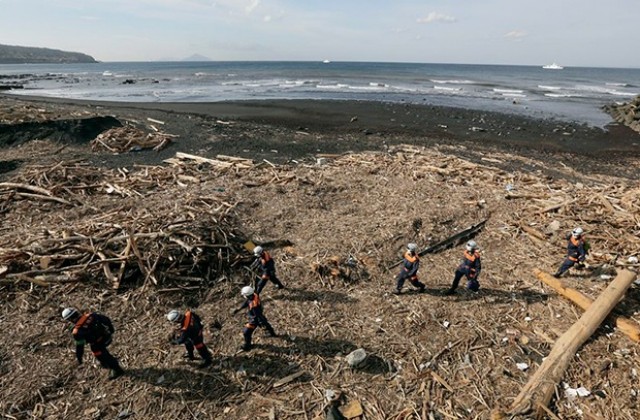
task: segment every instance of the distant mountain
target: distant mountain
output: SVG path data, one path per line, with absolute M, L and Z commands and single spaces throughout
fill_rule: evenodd
M 0 44 L 0 64 L 21 64 L 44 63 L 96 63 L 97 61 L 92 57 L 85 54 L 74 52 L 69 52 L 46 48 L 14 46 Z
M 194 54 L 181 60 L 182 61 L 211 61 L 211 59 L 207 57 L 203 56 L 199 54 Z

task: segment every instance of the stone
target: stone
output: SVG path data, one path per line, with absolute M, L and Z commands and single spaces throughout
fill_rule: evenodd
M 367 357 L 367 353 L 363 348 L 359 348 L 352 352 L 346 356 L 346 360 L 350 367 L 354 368 L 358 368 L 364 366 Z

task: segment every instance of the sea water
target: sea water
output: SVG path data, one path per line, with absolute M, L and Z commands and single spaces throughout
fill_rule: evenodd
M 405 63 L 325 62 L 106 62 L 93 64 L 0 65 L 0 84 L 17 83 L 25 88 L 10 93 L 78 99 L 131 102 L 208 102 L 273 99 L 360 100 L 437 105 L 520 114 L 538 118 L 549 118 L 584 123 L 595 126 L 605 126 L 612 119 L 600 109 L 604 105 L 629 101 L 640 93 L 640 69 L 566 67 L 562 70 L 544 69 L 540 66 L 513 66 Z

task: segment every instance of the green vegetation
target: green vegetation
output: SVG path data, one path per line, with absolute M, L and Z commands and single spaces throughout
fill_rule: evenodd
M 5 45 L 0 44 L 0 64 L 16 64 L 39 63 L 93 63 L 98 62 L 92 57 L 85 54 L 74 52 L 69 52 L 46 48 L 25 47 Z

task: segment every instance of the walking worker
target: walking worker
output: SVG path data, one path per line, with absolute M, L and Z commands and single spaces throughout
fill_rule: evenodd
M 425 291 L 425 285 L 418 280 L 417 274 L 420 267 L 420 260 L 417 251 L 417 244 L 413 243 L 409 243 L 407 246 L 407 250 L 404 254 L 401 271 L 396 277 L 396 287 L 393 293 L 399 295 L 403 287 L 405 281 L 408 279 L 413 286 L 421 292 Z
M 584 262 L 588 249 L 585 241 L 583 228 L 579 227 L 576 227 L 567 238 L 568 242 L 567 249 L 567 255 L 565 259 L 554 275 L 554 277 L 558 278 L 577 263 L 580 264 Z
M 195 360 L 194 351 L 195 347 L 203 361 L 200 366 L 202 368 L 209 367 L 212 363 L 212 357 L 203 341 L 203 326 L 200 317 L 195 313 L 188 309 L 183 313 L 174 309 L 167 314 L 167 319 L 172 322 L 181 324 L 176 332 L 176 336 L 172 340 L 172 344 L 185 344 L 186 352 L 183 357 L 189 360 Z
M 256 284 L 256 293 L 260 294 L 269 280 L 274 283 L 277 289 L 283 289 L 284 286 L 276 275 L 275 263 L 270 254 L 260 246 L 256 246 L 253 250 L 256 260 L 254 263 L 259 268 L 259 278 Z
M 62 311 L 62 318 L 66 321 L 74 323 L 72 334 L 76 344 L 76 357 L 79 364 L 83 363 L 84 345 L 89 344 L 92 352 L 103 368 L 112 370 L 108 379 L 115 379 L 124 374 L 124 370 L 120 366 L 116 358 L 110 354 L 107 348 L 112 342 L 112 336 L 115 330 L 111 321 L 107 316 L 96 313 L 86 313 L 82 315 L 76 308 L 67 308 Z
M 252 286 L 246 286 L 241 289 L 241 295 L 246 299 L 240 308 L 233 311 L 233 315 L 248 307 L 248 321 L 243 330 L 244 343 L 241 350 L 248 351 L 252 349 L 252 337 L 253 333 L 257 327 L 261 327 L 265 328 L 271 337 L 277 337 L 276 333 L 264 314 L 259 295 Z
M 467 279 L 467 289 L 477 293 L 480 287 L 478 280 L 478 277 L 481 271 L 481 261 L 479 249 L 477 243 L 471 239 L 466 245 L 461 263 L 456 269 L 453 282 L 450 288 L 445 293 L 445 295 L 454 295 L 461 279 L 464 275 Z

